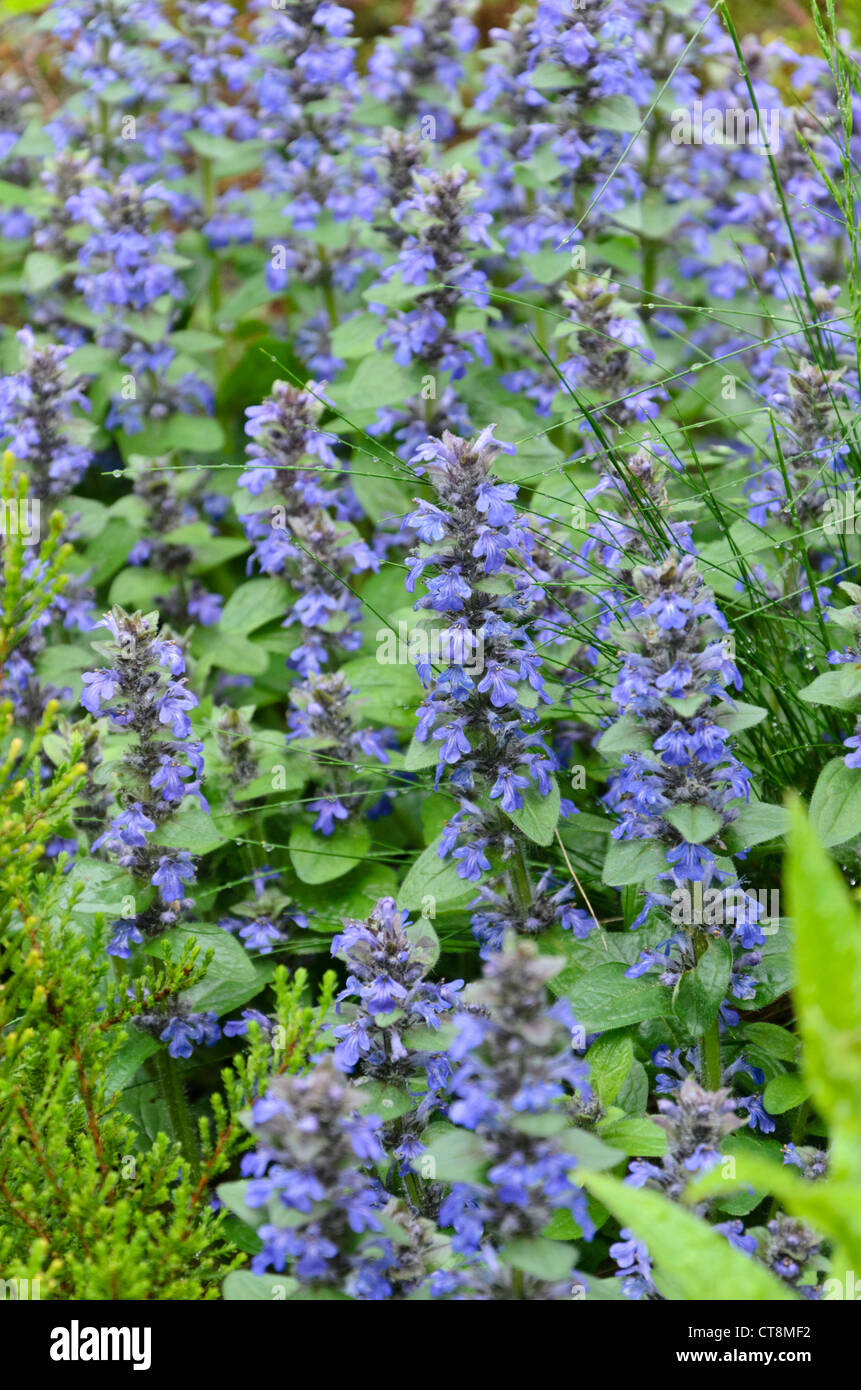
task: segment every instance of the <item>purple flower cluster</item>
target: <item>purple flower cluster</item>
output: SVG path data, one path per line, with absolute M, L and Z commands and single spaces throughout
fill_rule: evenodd
M 643 750 L 622 755 L 622 770 L 613 777 L 605 800 L 618 819 L 612 835 L 619 840 L 656 839 L 665 842 L 668 870 L 662 875 L 678 884 L 688 881 L 707 883 L 721 875 L 716 863 L 721 847 L 713 845 L 723 829 L 738 817 L 736 802 L 749 799 L 750 773 L 733 753 L 730 731 L 715 718 L 715 705 L 732 706 L 729 688 L 741 689 L 741 678 L 733 658 L 727 623 L 700 574 L 693 556 L 672 552 L 663 562 L 637 568 L 632 579 L 637 596 L 627 609 L 627 625 L 618 636 L 624 654 L 612 696 L 625 727 L 642 732 Z M 762 937 L 737 929 L 745 946 L 757 944 Z M 675 824 L 681 814 L 683 831 Z
M 313 381 L 304 392 L 284 382 L 275 382 L 271 395 L 260 405 L 248 408 L 246 432 L 252 441 L 247 447 L 248 466 L 238 479 L 240 487 L 271 502 L 269 509 L 243 514 L 241 520 L 254 547 L 248 569 L 255 564 L 268 574 L 286 574 L 297 596 L 283 625 L 301 631 L 301 642 L 290 652 L 289 663 L 303 678 L 320 672 L 334 651 L 355 651 L 360 644 L 361 606 L 348 576 L 379 567 L 379 558 L 352 526 L 349 517 L 355 510 L 355 501 L 344 487 L 325 488 L 319 473 L 339 467 L 327 433 L 316 424 L 325 407 L 316 394 L 320 388 Z M 307 461 L 318 459 L 316 471 Z
M 186 684 L 184 655 L 176 642 L 160 634 L 155 615 L 128 614 L 116 606 L 103 620 L 113 639 L 95 647 L 110 665 L 84 674 L 81 704 L 93 716 L 107 715 L 114 727 L 135 737 L 123 756 L 119 798 L 122 809 L 92 846 L 94 850 L 104 847 L 138 879 L 158 889 L 159 898 L 134 917 L 117 922 L 107 953 L 128 959 L 130 947 L 174 924 L 181 914 L 186 885 L 196 877 L 191 853 L 152 842 L 149 838 L 178 812 L 187 797 L 196 798 L 204 811 L 209 810 L 200 785 L 204 770 L 202 743 L 193 739 L 189 714 L 199 703 Z
M 407 23 L 392 26 L 391 36 L 378 40 L 368 62 L 367 86 L 371 94 L 391 108 L 400 128 L 418 127 L 423 138 L 429 140 L 447 140 L 456 132 L 451 106 L 464 76 L 464 70 L 460 55 L 471 52 L 478 41 L 478 31 L 472 20 L 477 0 L 416 0 Z
M 427 1087 L 419 1087 L 418 1103 L 401 1118 L 392 1121 L 387 1146 L 406 1172 L 423 1149 L 420 1136 L 452 1074 L 443 1043 L 435 1047 L 427 1035 L 438 1032 L 446 1014 L 457 1008 L 462 981 L 436 984 L 425 978 L 438 952 L 433 938 L 424 931 L 423 923 L 411 924 L 392 898 L 381 898 L 365 921 L 350 919 L 332 941 L 332 954 L 345 960 L 349 972 L 346 986 L 337 999 L 338 1014 L 347 1020 L 334 1028 L 337 1044 L 332 1059 L 339 1070 L 374 1079 L 388 1085 L 409 1086 L 423 1073 Z M 421 1029 L 422 1039 L 417 1045 L 409 1035 Z
M 264 1248 L 251 1262 L 254 1273 L 287 1269 L 304 1287 L 333 1289 L 357 1299 L 379 1301 L 392 1294 L 385 1270 L 395 1261 L 379 1215 L 386 1198 L 366 1170 L 368 1165 L 383 1161 L 379 1118 L 357 1114 L 355 1098 L 328 1058 L 322 1059 L 307 1074 L 275 1077 L 265 1096 L 254 1101 L 250 1118 L 260 1146 L 242 1159 L 242 1173 L 250 1178 L 245 1199 L 252 1209 L 265 1208 L 270 1219 L 257 1229 Z
M 542 1233 L 555 1212 L 568 1211 L 588 1240 L 594 1231 L 583 1190 L 571 1179 L 577 1157 L 565 1144 L 571 1132 L 565 1106 L 572 1093 L 588 1096 L 587 1066 L 571 1052 L 571 1030 L 574 1023 L 566 1000 L 547 1006 L 546 983 L 560 970 L 560 960 L 539 954 L 534 943 L 512 939 L 484 965 L 482 982 L 469 990 L 470 1008 L 459 1018 L 459 1033 L 448 1054 L 455 1068 L 449 1117 L 454 1124 L 474 1133 L 480 1141 L 482 1178 L 454 1183 L 439 1212 L 439 1225 L 453 1227 L 452 1248 L 470 1261 L 481 1252 L 481 1260 L 457 1270 L 441 1270 L 431 1276 L 430 1287 L 436 1297 L 473 1296 L 470 1289 L 485 1297 L 511 1297 L 512 1268 L 497 1258 L 509 1243 L 530 1241 Z M 523 1298 L 561 1297 L 559 1291 L 537 1276 L 526 1273 Z
M 482 310 L 488 303 L 487 279 L 476 263 L 474 246 L 491 246 L 488 234 L 490 216 L 470 206 L 479 191 L 461 168 L 429 173 L 413 173 L 413 193 L 393 211 L 397 222 L 407 233 L 400 242 L 396 259 L 382 275 L 382 285 L 397 280 L 403 286 L 414 286 L 419 289 L 414 307 L 394 312 L 386 311 L 384 303 L 374 304 L 373 289 L 369 293 L 371 309 L 388 319 L 377 346 L 391 346 L 395 362 L 405 367 L 416 360 L 427 374 L 448 373 L 452 382 L 462 378 L 473 359 L 488 365 L 490 358 L 482 330 L 458 326 L 455 313 L 460 305 L 471 304 Z M 379 418 L 378 429 L 387 431 L 401 421 L 402 412 Z M 413 440 L 409 429 L 403 437 L 408 444 Z M 429 401 L 437 399 L 435 386 Z M 411 408 L 408 402 L 404 408 L 409 417 Z
M 330 674 L 312 675 L 290 692 L 291 711 L 288 716 L 288 744 L 320 751 L 319 765 L 321 778 L 325 778 L 329 788 L 326 794 L 308 803 L 307 809 L 316 816 L 312 828 L 325 836 L 332 835 L 338 822 L 349 820 L 351 810 L 357 810 L 366 797 L 366 789 L 359 783 L 355 773 L 356 755 L 360 753 L 385 765 L 391 763 L 387 747 L 391 737 L 390 730 L 356 726 L 352 697 L 355 693 L 340 671 Z
M 70 377 L 63 365 L 72 347 L 38 346 L 31 328 L 24 328 L 16 335 L 22 346 L 23 366 L 18 373 L 0 378 L 0 438 L 7 438 L 10 452 L 24 464 L 40 499 L 51 500 L 65 496 L 78 484 L 89 466 L 92 456 L 81 436 L 82 421 L 75 408 L 89 412 L 89 402 L 78 382 Z

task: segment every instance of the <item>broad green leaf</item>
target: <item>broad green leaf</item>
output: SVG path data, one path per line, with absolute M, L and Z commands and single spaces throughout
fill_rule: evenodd
M 664 817 L 682 836 L 688 844 L 703 844 L 712 838 L 721 828 L 722 820 L 715 812 L 705 806 L 685 804 L 664 813 Z
M 205 855 L 228 843 L 230 836 L 220 825 L 220 819 L 203 811 L 195 799 L 185 800 L 181 810 L 161 827 L 153 837 L 153 843 L 180 849 L 184 849 L 195 855 Z
M 482 1142 L 478 1135 L 470 1131 L 445 1124 L 436 1124 L 429 1127 L 425 1137 L 425 1156 L 432 1160 L 431 1180 L 449 1183 L 466 1183 L 483 1181 L 489 1161 Z
M 591 1082 L 602 1104 L 606 1108 L 614 1101 L 630 1069 L 633 1058 L 633 1043 L 629 1034 L 608 1032 L 596 1040 L 588 1050 L 587 1059 L 589 1065 Z
M 603 1140 L 626 1155 L 641 1157 L 661 1157 L 667 1152 L 667 1133 L 647 1117 L 626 1117 L 601 1124 L 599 1133 Z
M 789 814 L 785 807 L 752 801 L 749 805 L 742 807 L 736 820 L 728 826 L 725 835 L 725 841 L 731 853 L 737 853 L 758 844 L 779 838 L 787 833 L 789 826 Z
M 375 1080 L 370 1080 L 363 1084 L 354 1084 L 350 1090 L 355 1099 L 356 1108 L 363 1114 L 374 1114 L 384 1122 L 396 1119 L 410 1111 L 414 1104 L 414 1100 L 406 1086 L 389 1085 Z
M 768 710 L 742 701 L 734 701 L 733 706 L 723 705 L 718 706 L 714 713 L 715 722 L 731 732 L 736 733 L 757 725 L 768 716 Z
M 533 785 L 523 791 L 523 807 L 518 811 L 506 813 L 510 820 L 533 842 L 543 846 L 552 845 L 560 810 L 560 793 L 557 781 L 553 777 L 550 794 L 544 795 Z
M 846 663 L 822 674 L 809 685 L 798 692 L 800 698 L 808 703 L 824 705 L 845 710 L 855 710 L 861 693 L 861 665 L 853 663 Z
M 603 869 L 603 882 L 615 886 L 644 883 L 666 869 L 666 849 L 655 841 L 623 841 L 611 839 L 608 848 Z
M 405 771 L 417 771 L 437 764 L 439 755 L 439 745 L 430 741 L 419 742 L 414 734 L 407 749 L 404 764 Z
M 637 105 L 632 97 L 622 94 L 614 94 L 584 108 L 581 113 L 581 119 L 591 126 L 624 134 L 639 131 L 641 120 Z
M 224 606 L 219 624 L 220 630 L 225 633 L 244 635 L 277 618 L 283 620 L 287 612 L 289 597 L 289 590 L 282 580 L 274 578 L 253 578 L 238 586 L 231 594 Z
M 823 850 L 800 805 L 793 806 L 793 827 L 786 867 L 786 894 L 796 926 L 797 981 L 794 996 L 803 1044 L 803 1068 L 816 1107 L 829 1122 L 832 1144 L 831 1173 L 861 1183 L 861 930 L 856 909 L 835 866 Z
M 812 795 L 809 811 L 811 826 L 820 842 L 825 848 L 844 843 L 861 833 L 861 771 L 846 766 L 842 756 L 828 762 L 821 771 Z
M 736 1158 L 734 1173 L 726 1174 L 717 1167 L 697 1178 L 692 1187 L 691 1195 L 695 1200 L 724 1193 L 728 1185 L 741 1189 L 753 1188 L 763 1194 L 772 1194 L 788 1212 L 832 1240 L 836 1248 L 833 1270 L 839 1274 L 847 1268 L 857 1269 L 861 1264 L 861 1183 L 836 1181 L 833 1177 L 813 1182 L 805 1179 L 791 1166 L 745 1152 Z
M 162 955 L 162 942 L 169 939 L 177 957 L 189 941 L 195 941 L 200 947 L 202 956 L 212 951 L 212 958 L 204 978 L 184 993 L 184 998 L 192 1008 L 201 1011 L 212 1010 L 221 1016 L 247 1003 L 261 988 L 261 981 L 253 960 L 239 940 L 215 924 L 195 924 L 171 929 L 165 936 L 156 938 L 146 948 L 148 954 Z
M 613 1214 L 622 1226 L 630 1228 L 647 1246 L 659 1274 L 665 1269 L 680 1299 L 688 1301 L 795 1301 L 790 1289 L 764 1266 L 732 1247 L 726 1238 L 706 1223 L 660 1193 L 644 1189 L 632 1189 L 608 1174 L 592 1174 L 584 1176 L 583 1183 Z
M 591 970 L 566 991 L 575 1019 L 589 1032 L 600 1032 L 672 1013 L 671 990 L 650 979 L 625 979 L 626 965 L 610 961 Z
M 501 1250 L 501 1260 L 510 1266 L 524 1271 L 549 1282 L 559 1282 L 567 1278 L 572 1270 L 577 1251 L 571 1244 L 539 1236 L 532 1238 L 523 1238 L 511 1242 Z
M 623 755 L 639 751 L 644 752 L 652 750 L 652 741 L 640 718 L 632 715 L 623 715 L 608 728 L 600 737 L 597 746 L 602 755 L 609 758 L 619 758 Z
M 265 1222 L 267 1218 L 266 1207 L 251 1208 L 246 1204 L 245 1197 L 248 1187 L 248 1180 L 239 1180 L 219 1184 L 216 1189 L 217 1195 L 227 1209 L 248 1225 L 254 1229 Z
M 233 673 L 256 676 L 263 675 L 269 668 L 269 656 L 265 649 L 238 633 L 222 631 L 220 625 L 215 627 L 199 628 L 192 639 L 192 652 L 206 663 L 207 669 L 219 669 Z
M 26 257 L 22 277 L 22 286 L 26 292 L 32 295 L 38 295 L 55 283 L 63 276 L 67 269 L 66 265 L 60 260 L 44 252 L 32 251 Z
M 698 1038 L 704 1034 L 715 1020 L 720 1005 L 726 994 L 730 979 L 732 966 L 732 951 L 728 942 L 722 937 L 710 941 L 694 969 L 685 973 L 682 977 L 675 998 L 675 1010 L 693 1037 Z
M 298 1281 L 285 1274 L 269 1274 L 255 1275 L 248 1270 L 234 1270 L 227 1275 L 222 1286 L 224 1301 L 280 1301 L 291 1297 L 300 1287 Z
M 794 1073 L 785 1073 L 771 1079 L 766 1086 L 763 1095 L 763 1102 L 767 1111 L 773 1115 L 780 1115 L 800 1105 L 808 1096 L 809 1088 L 803 1078 Z
M 313 831 L 310 826 L 300 822 L 292 827 L 289 842 L 290 859 L 298 876 L 304 883 L 317 885 L 331 881 L 349 872 L 364 860 L 370 848 L 370 836 L 367 826 L 361 821 L 338 822 L 334 831 L 329 837 Z
M 442 837 L 438 836 L 415 860 L 406 875 L 397 895 L 398 905 L 411 911 L 422 910 L 427 898 L 431 898 L 437 911 L 444 907 L 465 906 L 476 897 L 476 885 L 457 876 L 457 863 L 450 857 L 441 860 L 438 853 Z

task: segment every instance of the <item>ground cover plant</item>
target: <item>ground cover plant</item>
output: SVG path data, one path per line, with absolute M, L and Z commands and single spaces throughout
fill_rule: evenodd
M 861 1183 L 861 652 L 858 195 L 860 72 L 849 22 L 826 0 L 793 34 L 741 34 L 723 0 L 536 0 L 486 26 L 471 0 L 420 0 L 385 31 L 335 0 L 59 0 L 46 8 L 11 0 L 0 30 L 0 444 L 3 450 L 0 604 L 0 1275 L 18 1296 L 60 1300 L 791 1301 L 855 1298 Z

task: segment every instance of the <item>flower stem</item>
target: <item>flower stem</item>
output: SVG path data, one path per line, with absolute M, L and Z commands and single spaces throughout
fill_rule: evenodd
M 187 1103 L 177 1062 L 170 1055 L 166 1048 L 161 1048 L 154 1058 L 156 1071 L 162 1095 L 166 1103 L 174 1135 L 188 1163 L 193 1178 L 198 1178 L 200 1170 L 200 1158 Z
M 221 294 L 220 273 L 217 254 L 213 251 L 208 287 L 209 314 L 210 328 L 217 332 L 218 318 L 221 302 Z M 208 220 L 213 217 L 215 209 L 215 178 L 213 162 L 209 157 L 201 157 L 200 164 L 204 210 Z
M 524 921 L 529 914 L 533 899 L 532 889 L 529 874 L 522 843 L 518 839 L 515 846 L 515 850 L 510 862 L 509 879 L 514 899 L 520 915 Z
M 702 1037 L 700 1044 L 701 1066 L 701 1082 L 704 1090 L 715 1091 L 721 1087 L 722 1073 L 720 1054 L 719 1016 L 717 1016 Z M 695 949 L 698 962 L 708 949 L 708 941 L 701 934 L 696 941 Z
M 702 1084 L 705 1090 L 715 1091 L 721 1087 L 722 1074 L 720 1055 L 719 1020 L 715 1019 L 701 1039 L 701 1059 Z

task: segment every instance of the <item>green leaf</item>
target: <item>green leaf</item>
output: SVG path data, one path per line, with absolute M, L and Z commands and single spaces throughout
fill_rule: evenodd
M 618 758 L 628 753 L 652 751 L 652 740 L 641 719 L 632 715 L 623 715 L 610 726 L 600 737 L 597 746 L 602 755 L 609 758 Z
M 341 666 L 341 672 L 355 692 L 353 699 L 356 707 L 364 720 L 376 720 L 384 724 L 397 724 L 414 727 L 416 706 L 422 697 L 422 686 L 414 666 L 407 662 L 384 662 L 375 656 L 355 658 Z
M 569 1243 L 552 1240 L 542 1236 L 518 1239 L 503 1247 L 501 1253 L 503 1262 L 514 1268 L 520 1269 L 540 1279 L 556 1283 L 566 1279 L 571 1273 L 576 1254 L 575 1248 Z
M 436 766 L 439 755 L 439 745 L 430 741 L 419 742 L 413 734 L 405 756 L 404 767 L 406 771 L 417 771 L 432 766 Z
M 219 624 L 220 632 L 244 635 L 277 618 L 282 620 L 286 616 L 289 599 L 289 590 L 283 581 L 273 578 L 253 578 L 238 586 L 231 594 L 224 606 Z
M 666 1271 L 681 1301 L 794 1301 L 794 1296 L 787 1286 L 766 1268 L 731 1246 L 725 1238 L 705 1222 L 659 1193 L 644 1189 L 632 1189 L 608 1174 L 589 1174 L 583 1180 L 584 1184 L 612 1213 L 622 1226 L 631 1228 L 647 1246 L 659 1274 Z
M 65 264 L 53 256 L 39 251 L 32 251 L 26 257 L 22 274 L 22 287 L 29 294 L 38 295 L 55 283 L 66 273 L 67 268 Z
M 236 633 L 222 631 L 220 624 L 215 627 L 197 629 L 192 640 L 192 649 L 195 655 L 206 663 L 206 670 L 216 668 L 237 674 L 264 675 L 269 667 L 269 655 L 263 647 Z
M 170 592 L 171 581 L 159 571 L 143 567 L 128 566 L 120 571 L 113 580 L 109 593 L 109 605 L 118 604 L 130 611 L 138 610 L 149 611 L 158 606 L 156 600 L 164 597 Z
M 566 991 L 575 1018 L 587 1032 L 600 1032 L 670 1014 L 672 1010 L 671 993 L 666 987 L 647 979 L 625 979 L 626 966 L 619 962 L 609 962 L 591 970 Z
M 648 1118 L 626 1117 L 600 1124 L 601 1139 L 628 1156 L 649 1157 L 661 1157 L 667 1152 L 667 1136 L 665 1131 Z
M 156 457 L 174 450 L 185 450 L 193 452 L 215 452 L 223 448 L 225 439 L 222 427 L 213 417 L 176 415 L 162 422 L 148 422 L 143 431 L 129 438 L 130 451 L 148 457 Z
M 396 1119 L 407 1113 L 413 1108 L 414 1100 L 406 1086 L 399 1086 L 369 1079 L 365 1084 L 355 1084 L 351 1089 L 351 1094 L 355 1096 L 356 1107 L 362 1114 L 375 1114 L 385 1122 Z
M 768 710 L 742 701 L 734 701 L 734 706 L 724 705 L 719 705 L 714 712 L 714 721 L 732 733 L 737 733 L 759 724 L 768 714 Z
M 263 1242 L 253 1229 L 233 1214 L 228 1214 L 224 1220 L 222 1230 L 226 1238 L 235 1246 L 247 1254 L 258 1254 L 263 1248 Z
M 721 817 L 707 807 L 698 805 L 684 804 L 664 813 L 664 817 L 682 836 L 688 844 L 704 844 L 720 830 L 722 823 Z
M 630 1070 L 633 1057 L 633 1043 L 629 1034 L 611 1031 L 598 1038 L 588 1050 L 587 1059 L 590 1069 L 591 1082 L 604 1109 L 615 1100 Z
M 442 837 L 438 836 L 414 861 L 403 881 L 397 895 L 399 906 L 412 911 L 421 910 L 425 899 L 431 898 L 437 911 L 442 907 L 465 906 L 477 895 L 475 885 L 457 876 L 456 863 L 451 858 L 441 859 L 438 852 Z
M 763 1095 L 763 1102 L 767 1111 L 773 1115 L 783 1114 L 801 1104 L 809 1095 L 809 1088 L 803 1078 L 794 1073 L 785 1073 L 773 1078 L 766 1085 Z
M 473 1132 L 441 1123 L 429 1126 L 425 1136 L 425 1152 L 433 1161 L 432 1180 L 448 1183 L 468 1182 L 483 1182 L 489 1161 L 481 1139 Z
M 557 1145 L 575 1159 L 579 1167 L 593 1172 L 614 1167 L 619 1163 L 623 1156 L 619 1150 L 610 1146 L 598 1135 L 588 1130 L 577 1128 L 569 1128 L 557 1137 Z
M 853 663 L 846 663 L 817 677 L 812 683 L 798 692 L 800 698 L 809 703 L 829 706 L 845 710 L 855 710 L 861 693 L 861 665 Z
M 532 841 L 545 847 L 553 843 L 554 835 L 560 812 L 560 792 L 556 779 L 552 778 L 551 794 L 545 795 L 534 786 L 527 787 L 523 794 L 523 807 L 518 811 L 506 813 L 511 821 Z
M 248 1186 L 248 1180 L 239 1180 L 219 1184 L 216 1189 L 217 1194 L 227 1209 L 248 1225 L 255 1230 L 267 1220 L 266 1206 L 251 1209 L 246 1203 L 245 1196 Z
M 846 766 L 842 756 L 828 762 L 820 773 L 811 799 L 809 811 L 811 826 L 823 847 L 829 847 L 844 843 L 861 833 L 861 771 Z
M 735 1187 L 773 1194 L 787 1211 L 832 1239 L 837 1247 L 832 1263 L 832 1271 L 840 1277 L 849 1269 L 854 1271 L 861 1263 L 861 1183 L 836 1181 L 833 1177 L 814 1182 L 803 1178 L 794 1168 L 751 1153 L 743 1153 L 737 1158 L 734 1173 L 727 1177 L 719 1166 L 698 1178 L 693 1185 L 692 1196 L 698 1201 L 701 1197 L 724 1193 L 729 1182 Z
M 107 1066 L 105 1076 L 105 1094 L 110 1097 L 128 1086 L 145 1060 L 159 1049 L 161 1045 L 156 1037 L 130 1029 L 128 1038 L 110 1060 Z
M 614 94 L 586 107 L 580 113 L 581 119 L 591 126 L 624 134 L 638 131 L 641 124 L 638 108 L 632 97 L 622 94 Z
M 602 873 L 603 883 L 615 886 L 644 883 L 666 869 L 665 848 L 657 842 L 640 840 L 632 841 L 622 841 L 610 839 Z
M 245 1004 L 261 990 L 261 982 L 253 960 L 240 942 L 230 934 L 215 924 L 195 924 L 191 926 L 177 927 L 151 942 L 146 949 L 148 954 L 159 956 L 163 953 L 163 942 L 168 939 L 178 954 L 191 939 L 200 946 L 202 955 L 212 951 L 212 958 L 204 978 L 184 993 L 184 998 L 192 1008 L 199 1010 L 214 1010 L 219 1016 Z
M 359 313 L 338 324 L 331 335 L 330 342 L 333 354 L 346 360 L 365 358 L 369 354 L 373 355 L 376 350 L 376 343 L 382 332 L 381 320 L 378 316 L 368 313 Z
M 304 883 L 317 885 L 331 881 L 349 872 L 364 860 L 370 848 L 370 835 L 366 825 L 359 821 L 339 822 L 330 837 L 315 832 L 306 824 L 299 822 L 292 827 L 289 842 L 290 859 L 298 876 Z
M 757 844 L 766 842 L 780 837 L 786 834 L 789 828 L 789 814 L 785 807 L 752 801 L 750 805 L 742 807 L 736 820 L 728 826 L 725 835 L 725 841 L 731 853 L 741 852 Z
M 803 1044 L 803 1067 L 815 1106 L 829 1123 L 832 1143 L 831 1172 L 837 1177 L 861 1181 L 861 937 L 857 911 L 834 864 L 823 850 L 799 803 L 792 810 L 793 827 L 786 869 L 786 893 L 796 925 L 797 980 L 794 996 Z
M 732 966 L 732 951 L 728 942 L 723 937 L 711 941 L 694 969 L 685 973 L 681 979 L 675 1000 L 676 1012 L 694 1038 L 699 1038 L 707 1031 L 717 1016 L 719 1007 L 726 994 L 730 979 Z
M 269 1274 L 255 1275 L 247 1270 L 233 1270 L 225 1278 L 222 1285 L 224 1301 L 278 1301 L 291 1297 L 300 1287 L 298 1281 L 285 1274 Z
M 205 855 L 228 843 L 229 835 L 219 827 L 218 821 L 202 809 L 195 799 L 185 801 L 181 810 L 161 827 L 153 837 L 153 843 L 190 851 L 193 855 Z

